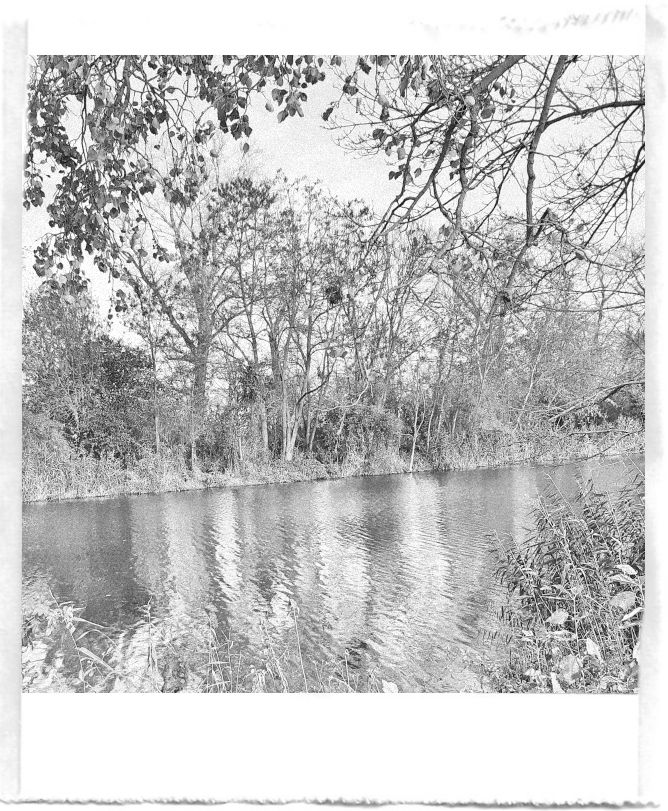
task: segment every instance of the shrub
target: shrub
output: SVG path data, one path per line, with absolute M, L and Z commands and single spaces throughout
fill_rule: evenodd
M 507 599 L 501 613 L 503 623 L 509 632 L 509 663 L 494 674 L 497 689 L 519 691 L 534 689 L 546 691 L 627 692 L 637 689 L 639 636 L 644 600 L 645 560 L 643 479 L 638 478 L 615 497 L 594 491 L 590 482 L 571 504 L 556 490 L 542 500 L 534 515 L 533 531 L 525 544 L 507 548 L 497 574 Z

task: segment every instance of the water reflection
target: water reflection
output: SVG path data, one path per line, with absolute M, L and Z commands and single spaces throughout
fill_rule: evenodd
M 290 638 L 297 624 L 304 659 L 311 664 L 335 657 L 343 667 L 365 672 L 370 666 L 403 689 L 443 690 L 474 686 L 465 672 L 465 655 L 486 650 L 494 623 L 494 533 L 522 535 L 532 503 L 551 478 L 567 494 L 576 490 L 578 480 L 593 471 L 599 487 L 616 487 L 633 472 L 633 463 L 620 461 L 594 465 L 566 465 L 555 469 L 522 467 L 482 471 L 378 477 L 27 506 L 24 511 L 24 591 L 29 596 L 48 586 L 57 600 L 82 606 L 84 619 L 125 632 L 126 651 L 144 650 L 147 643 L 147 603 L 154 621 L 166 620 L 185 638 L 197 627 L 209 622 L 219 637 L 233 639 L 246 656 L 260 660 L 277 640 Z

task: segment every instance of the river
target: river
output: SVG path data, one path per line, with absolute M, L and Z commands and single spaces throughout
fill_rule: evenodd
M 115 655 L 135 660 L 136 671 L 145 665 L 147 639 L 167 627 L 173 650 L 195 643 L 196 629 L 207 625 L 253 673 L 269 656 L 283 662 L 283 670 L 298 666 L 307 682 L 329 672 L 351 683 L 351 675 L 390 682 L 402 691 L 480 690 L 475 661 L 493 655 L 498 643 L 496 614 L 499 596 L 494 586 L 496 535 L 523 538 L 537 495 L 554 484 L 570 497 L 582 479 L 592 475 L 598 489 L 616 489 L 642 467 L 642 457 L 548 466 L 526 466 L 458 472 L 407 474 L 27 505 L 23 508 L 24 609 L 55 599 L 61 605 L 70 604 L 91 629 L 104 625 L 106 638 L 123 640 Z

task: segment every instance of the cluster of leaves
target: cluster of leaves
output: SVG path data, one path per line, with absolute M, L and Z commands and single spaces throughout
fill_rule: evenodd
M 615 496 L 595 492 L 590 481 L 572 504 L 556 491 L 544 497 L 534 515 L 534 529 L 526 544 L 508 550 L 497 574 L 506 591 L 507 601 L 500 613 L 510 632 L 510 665 L 497 676 L 501 690 L 583 691 L 592 692 L 627 692 L 637 689 L 640 627 L 644 603 L 645 560 L 644 480 L 638 477 Z
M 56 190 L 47 207 L 52 234 L 40 243 L 36 252 L 36 271 L 44 277 L 61 256 L 79 264 L 85 253 L 108 254 L 109 220 L 129 211 L 142 195 L 154 193 L 156 184 L 150 164 L 137 158 L 151 145 L 161 148 L 157 141 L 162 135 L 172 142 L 203 144 L 217 129 L 207 114 L 217 115 L 219 129 L 236 139 L 249 138 L 252 131 L 247 111 L 253 94 L 263 94 L 274 85 L 266 109 L 277 110 L 279 122 L 292 115 L 303 115 L 301 104 L 307 100 L 306 88 L 324 80 L 323 58 L 282 56 L 68 56 L 39 56 L 32 68 L 28 100 L 28 139 L 25 172 L 24 208 L 43 205 L 45 179 L 56 177 Z M 116 264 L 112 254 L 98 266 L 107 271 Z
M 30 436 L 41 446 L 46 447 L 56 425 L 73 451 L 87 453 L 98 459 L 104 456 L 111 456 L 126 461 L 137 458 L 149 442 L 151 414 L 149 404 L 153 385 L 148 358 L 142 349 L 125 345 L 100 331 L 91 299 L 83 294 L 77 297 L 53 289 L 51 280 L 33 294 L 24 316 L 24 406 L 36 419 L 30 424 L 50 426 L 51 434 L 39 429 Z
M 32 603 L 28 611 L 24 605 L 22 625 L 22 676 L 23 688 L 28 691 L 68 692 L 105 692 L 112 688 L 115 680 L 119 675 L 110 661 L 114 650 L 114 642 L 100 626 L 84 619 L 71 603 L 59 603 L 52 599 Z

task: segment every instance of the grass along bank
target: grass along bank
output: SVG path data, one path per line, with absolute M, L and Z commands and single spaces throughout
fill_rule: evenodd
M 23 692 L 398 692 L 397 684 L 382 678 L 378 668 L 361 661 L 358 652 L 345 650 L 341 656 L 315 661 L 305 659 L 302 653 L 298 607 L 291 603 L 292 624 L 288 634 L 277 638 L 266 621 L 260 623 L 260 632 L 263 642 L 259 657 L 251 658 L 240 641 L 218 629 L 213 610 L 199 621 L 184 617 L 176 621 L 155 621 L 150 601 L 144 608 L 144 619 L 122 632 L 86 621 L 71 603 L 59 604 L 52 594 L 40 604 L 24 605 L 22 647 L 22 678 Z
M 644 432 L 639 422 L 625 418 L 614 425 L 600 425 L 590 430 L 571 431 L 552 427 L 525 434 L 496 432 L 462 434 L 441 443 L 437 451 L 416 453 L 411 460 L 410 451 L 385 448 L 368 455 L 362 452 L 349 452 L 343 460 L 322 460 L 315 455 L 299 454 L 290 462 L 278 459 L 248 459 L 226 469 L 216 466 L 204 471 L 193 471 L 187 466 L 184 454 L 173 450 L 157 454 L 150 452 L 128 464 L 109 457 L 95 458 L 84 453 L 76 453 L 65 443 L 42 441 L 24 448 L 23 469 L 23 499 L 27 502 L 190 490 L 251 484 L 274 483 L 425 471 L 466 470 L 524 463 L 547 464 L 592 458 L 597 456 L 637 453 L 644 451 Z

